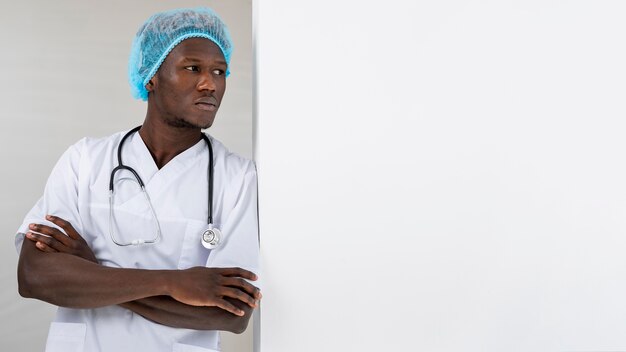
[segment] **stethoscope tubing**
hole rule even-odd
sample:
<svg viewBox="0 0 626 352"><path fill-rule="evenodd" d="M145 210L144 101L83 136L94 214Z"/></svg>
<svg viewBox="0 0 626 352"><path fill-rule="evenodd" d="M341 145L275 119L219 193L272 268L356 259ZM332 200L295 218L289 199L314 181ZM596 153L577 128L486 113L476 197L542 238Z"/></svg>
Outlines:
<svg viewBox="0 0 626 352"><path fill-rule="evenodd" d="M129 136L138 131L143 126L141 125L132 129L123 136L117 148L117 153L118 165L112 170L109 185L109 192L114 193L114 177L116 172L120 170L126 170L132 173L142 189L145 190L145 186L143 181L137 172L133 168L123 164L122 157L122 150L124 143ZM212 144L208 137L203 133L201 133L202 139L206 142L209 153L209 158L207 175L208 179L208 214L207 221L210 227L213 225L213 203L214 175L214 170L213 151Z"/></svg>

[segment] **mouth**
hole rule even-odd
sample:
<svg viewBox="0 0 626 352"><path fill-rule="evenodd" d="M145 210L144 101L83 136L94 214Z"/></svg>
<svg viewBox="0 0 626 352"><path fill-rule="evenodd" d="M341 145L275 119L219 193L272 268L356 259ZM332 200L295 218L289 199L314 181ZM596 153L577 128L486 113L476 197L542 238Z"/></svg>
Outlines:
<svg viewBox="0 0 626 352"><path fill-rule="evenodd" d="M205 97L198 99L195 101L195 105L201 110L206 111L211 111L213 112L217 110L217 101L212 97Z"/></svg>
<svg viewBox="0 0 626 352"><path fill-rule="evenodd" d="M206 111L215 111L217 110L217 106L215 104L200 102L194 104L201 110Z"/></svg>

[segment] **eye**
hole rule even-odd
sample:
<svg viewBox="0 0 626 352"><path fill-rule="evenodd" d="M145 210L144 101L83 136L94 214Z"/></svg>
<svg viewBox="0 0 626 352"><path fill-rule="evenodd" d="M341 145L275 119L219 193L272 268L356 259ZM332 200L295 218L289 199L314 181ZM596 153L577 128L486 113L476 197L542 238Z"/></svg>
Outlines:
<svg viewBox="0 0 626 352"><path fill-rule="evenodd" d="M225 74L225 71L221 69L215 69L214 71L213 69L213 74L218 75L220 76Z"/></svg>
<svg viewBox="0 0 626 352"><path fill-rule="evenodd" d="M186 66L185 69L189 71L196 72L200 71L199 70L199 67L194 65L190 65L192 66Z"/></svg>

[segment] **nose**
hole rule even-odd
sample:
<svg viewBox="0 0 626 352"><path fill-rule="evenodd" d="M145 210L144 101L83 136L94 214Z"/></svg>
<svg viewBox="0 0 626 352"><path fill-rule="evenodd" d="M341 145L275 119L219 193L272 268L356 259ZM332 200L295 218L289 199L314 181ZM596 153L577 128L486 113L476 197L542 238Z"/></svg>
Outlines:
<svg viewBox="0 0 626 352"><path fill-rule="evenodd" d="M203 72L200 76L197 86L197 89L200 91L207 90L212 92L216 90L216 85L215 78L212 73L213 72Z"/></svg>

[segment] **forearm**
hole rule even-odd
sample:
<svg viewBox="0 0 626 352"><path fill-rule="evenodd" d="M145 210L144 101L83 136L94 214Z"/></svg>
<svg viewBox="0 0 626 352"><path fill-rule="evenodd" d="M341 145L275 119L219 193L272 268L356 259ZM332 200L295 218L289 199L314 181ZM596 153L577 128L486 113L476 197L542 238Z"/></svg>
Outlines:
<svg viewBox="0 0 626 352"><path fill-rule="evenodd" d="M73 255L62 253L46 253L39 251L31 241L25 240L23 244L18 265L18 281L20 294L25 297L39 299L60 306L74 308L92 308L123 303L147 297L166 294L166 271L154 271L135 269L126 269L105 267Z"/></svg>
<svg viewBox="0 0 626 352"><path fill-rule="evenodd" d="M186 305L167 296L154 296L120 304L121 306L130 310L150 320L163 325L180 328L185 328L197 330L216 330L229 331L235 333L242 333L246 328L254 309L238 300L226 298L229 302L246 312L243 316L238 316L217 307L203 307Z"/></svg>

